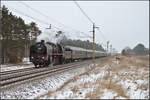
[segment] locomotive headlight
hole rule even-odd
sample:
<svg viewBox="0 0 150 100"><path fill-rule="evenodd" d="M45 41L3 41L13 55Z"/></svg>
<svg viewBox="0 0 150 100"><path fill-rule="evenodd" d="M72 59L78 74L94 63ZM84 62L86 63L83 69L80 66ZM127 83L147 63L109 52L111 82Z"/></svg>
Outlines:
<svg viewBox="0 0 150 100"><path fill-rule="evenodd" d="M44 57L41 58L44 59Z"/></svg>

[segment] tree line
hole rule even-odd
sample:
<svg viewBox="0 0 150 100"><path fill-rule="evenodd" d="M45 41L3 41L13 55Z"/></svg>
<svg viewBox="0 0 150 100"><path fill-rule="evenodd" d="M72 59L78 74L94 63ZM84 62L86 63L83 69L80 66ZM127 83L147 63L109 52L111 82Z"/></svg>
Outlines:
<svg viewBox="0 0 150 100"><path fill-rule="evenodd" d="M138 44L132 49L129 47L124 48L121 53L123 55L132 55L141 56L145 56L149 55L149 48L147 48L142 44L140 43Z"/></svg>
<svg viewBox="0 0 150 100"><path fill-rule="evenodd" d="M29 48L31 44L35 42L36 38L41 32L37 26L35 22L32 22L28 24L25 24L24 20L20 17L18 17L12 14L12 12L10 12L6 6L3 6L1 10L2 18L1 16L1 21L2 27L1 25L0 44L0 62L2 63L6 63L10 62L11 63L15 62L19 62L21 61L23 57L27 57L29 53Z"/></svg>
<svg viewBox="0 0 150 100"><path fill-rule="evenodd" d="M60 44L64 45L65 46L69 45L69 46L82 47L80 48L91 49L91 51L93 47L93 43L88 40L84 41L80 40L76 40L68 39L65 35L62 40L61 39ZM105 51L104 48L100 45L96 43L95 44L95 50L100 51Z"/></svg>

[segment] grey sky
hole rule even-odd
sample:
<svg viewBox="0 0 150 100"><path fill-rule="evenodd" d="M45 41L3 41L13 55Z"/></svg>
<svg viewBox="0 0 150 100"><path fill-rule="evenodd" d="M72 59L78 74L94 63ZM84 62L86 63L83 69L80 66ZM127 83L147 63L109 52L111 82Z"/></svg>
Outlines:
<svg viewBox="0 0 150 100"><path fill-rule="evenodd" d="M90 18L95 22L98 27L100 27L100 30L104 36L104 38L96 29L96 42L106 44L106 41L109 40L113 47L117 49L120 53L120 51L127 46L128 46L132 48L139 43L143 43L146 47L149 47L149 2L147 1L105 1L107 2L101 1L77 1ZM33 8L38 10L44 14L62 23L67 26L85 33L92 36L92 33L88 32L92 30L92 25L88 19L83 15L79 9L75 4L73 1L23 1L27 4ZM14 12L14 9L29 15L32 17L39 19L45 22L53 25L53 24L58 27L62 27L65 31L70 29L61 25L60 25L54 21L39 14L33 11L18 1L2 1L2 4L5 4L8 9L13 12L14 15L20 16L24 19L26 23L33 21L37 23L42 31L44 32L48 25L40 23L39 21L35 20L33 20L18 13ZM72 37L80 35L79 34L74 32L74 36L73 34ZM84 38L84 40L85 40L89 38ZM92 41L92 38L88 40Z"/></svg>

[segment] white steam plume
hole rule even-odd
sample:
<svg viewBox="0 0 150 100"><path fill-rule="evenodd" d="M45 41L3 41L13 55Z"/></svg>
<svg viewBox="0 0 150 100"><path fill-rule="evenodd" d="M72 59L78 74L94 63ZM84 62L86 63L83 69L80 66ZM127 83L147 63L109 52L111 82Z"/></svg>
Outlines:
<svg viewBox="0 0 150 100"><path fill-rule="evenodd" d="M60 42L63 38L65 36L64 33L57 35L56 37L56 34L58 34L57 31L50 29L49 30L45 30L45 32L41 33L37 38L36 42L41 42L39 41L44 40L46 42L51 42L57 44L55 43L60 43Z"/></svg>

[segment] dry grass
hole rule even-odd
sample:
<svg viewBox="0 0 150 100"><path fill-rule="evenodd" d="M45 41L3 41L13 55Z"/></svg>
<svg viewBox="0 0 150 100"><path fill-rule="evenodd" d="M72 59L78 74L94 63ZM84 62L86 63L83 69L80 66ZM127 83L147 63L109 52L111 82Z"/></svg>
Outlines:
<svg viewBox="0 0 150 100"><path fill-rule="evenodd" d="M118 73L122 70L130 71L132 68L130 66L136 67L135 69L137 70L132 70L136 72L139 68L146 67L150 66L149 65L149 57L145 56L136 56L132 57L132 56L127 57L123 56L118 57L120 58L119 62L121 63L117 64L113 64L115 63L112 64L111 62L116 61L115 57L111 57L109 60L105 61L102 62L102 65L99 66L101 67L107 63L110 67L111 68L107 71L111 71L120 77L120 78L124 80L129 79L134 80L135 82L137 74L136 73L132 74L133 73L128 73L128 75L121 75L119 76ZM128 90L124 90L121 85L119 85L115 82L112 81L113 77L112 77L108 75L104 77L103 76L103 80L97 80L96 84L99 84L99 88L98 86L97 89L91 93L89 93L85 96L88 98L94 99L98 99L103 92L102 89L106 88L114 91L118 94L117 97L121 96L127 98L128 98L130 97L126 95L126 91ZM146 90L147 88L148 90L148 84L143 84L138 87L140 89ZM101 71L100 67L99 70L95 70L96 73L95 74L99 72L100 69Z"/></svg>
<svg viewBox="0 0 150 100"><path fill-rule="evenodd" d="M142 84L138 86L138 89L145 90L149 89L148 88L148 84Z"/></svg>
<svg viewBox="0 0 150 100"><path fill-rule="evenodd" d="M111 78L110 78L108 75L106 80L106 78L97 80L95 84L93 85L98 85L98 87L96 88L97 89L91 92L86 94L86 98L95 99L99 99L102 95L104 91L102 90L107 89L108 89L116 92L117 94L116 98L117 97L121 96L127 98L128 98L130 97L126 96L126 92L122 87L121 85L116 84L116 82L113 82ZM115 99L114 97L113 99Z"/></svg>
<svg viewBox="0 0 150 100"><path fill-rule="evenodd" d="M131 57L127 57L123 59L123 62L126 62L130 64L131 65L141 67L148 67L149 65L149 56L133 56Z"/></svg>
<svg viewBox="0 0 150 100"><path fill-rule="evenodd" d="M86 94L86 98L95 99L99 99L103 94L105 89L111 90L117 93L117 96L113 98L115 99L117 97L124 97L128 99L131 98L127 95L126 94L128 89L123 89L122 85L117 84L118 81L121 81L119 80L113 80L114 76L112 76L115 74L120 79L125 81L126 79L133 80L131 81L135 82L135 80L139 79L137 71L138 72L142 69L140 68L145 68L146 71L149 67L149 56L119 56L120 60L117 61L119 62L118 64L115 56L113 56L108 59L102 60L99 65L99 66L92 69L86 72L75 77L73 78L75 79L70 80L67 82L61 87L54 92L60 91L64 91L66 86L70 83L72 82L73 83L77 82L83 76L90 76L91 74L95 74L101 73L102 70L104 70L104 66L106 65L109 67L105 70L109 73L102 78L97 79L95 82L96 83L86 82L80 84L80 85L72 87L70 87L72 92L75 93L82 93L81 90L81 86L82 88L82 89L91 88L89 87L93 88L95 85L96 89L95 90ZM148 84L140 84L142 85L138 85L138 89L140 89L144 90L148 89ZM139 78L145 78L147 81L149 78L149 73L145 73ZM50 97L52 93L53 92L49 92L46 94L42 96L45 96ZM124 71L128 73L126 74L122 74L119 72ZM110 72L113 73L113 75L111 75L110 76ZM133 73L130 73L131 72Z"/></svg>
<svg viewBox="0 0 150 100"><path fill-rule="evenodd" d="M51 96L54 91L52 92L53 91L49 91L45 94L41 95L34 99L38 99L46 96L47 97L51 97ZM56 89L55 93L56 92L63 89L66 85L72 81L72 79L70 79L70 80L64 83L64 85L57 89Z"/></svg>
<svg viewBox="0 0 150 100"><path fill-rule="evenodd" d="M109 82L105 81L101 82L101 88L105 89L106 88L116 92L118 95L116 96L120 96L128 98L130 97L126 96L126 92L122 87L121 85L116 84L116 82L113 82L110 78L110 81Z"/></svg>
<svg viewBox="0 0 150 100"><path fill-rule="evenodd" d="M128 70L132 68L130 67L133 67L137 69L139 69L143 67L144 68L150 67L149 66L149 57L147 56L132 56L130 57L120 56L119 64L113 64L113 66L116 66L111 69L114 71L126 70L124 69ZM112 61L116 61L115 57L114 59L113 57Z"/></svg>

